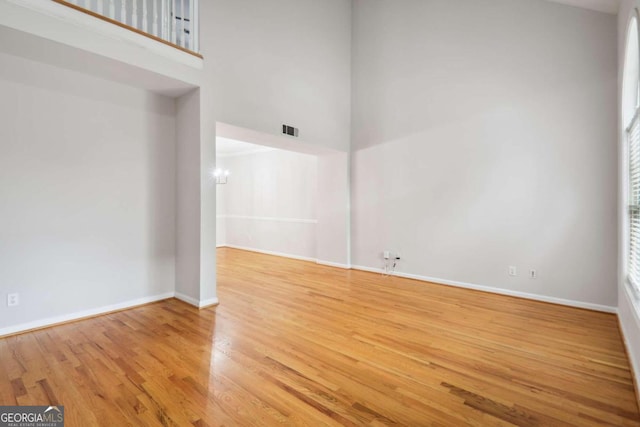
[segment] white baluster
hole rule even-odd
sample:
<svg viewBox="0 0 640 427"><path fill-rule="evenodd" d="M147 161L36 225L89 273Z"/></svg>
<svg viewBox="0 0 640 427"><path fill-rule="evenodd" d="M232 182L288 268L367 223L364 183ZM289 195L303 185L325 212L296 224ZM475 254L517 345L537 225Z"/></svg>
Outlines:
<svg viewBox="0 0 640 427"><path fill-rule="evenodd" d="M158 0L153 0L153 16L152 31L153 35L158 36L160 36L158 26Z"/></svg>
<svg viewBox="0 0 640 427"><path fill-rule="evenodd" d="M109 2L109 18L114 19L115 19L115 4L114 0L108 0Z"/></svg>
<svg viewBox="0 0 640 427"><path fill-rule="evenodd" d="M158 37L164 39L164 31L165 33L164 24L164 16L165 4L165 0L154 0L157 2L159 1L159 5L156 4L158 7L157 11L158 23L157 22L158 28Z"/></svg>
<svg viewBox="0 0 640 427"><path fill-rule="evenodd" d="M180 0L180 40L178 40L178 42L183 48L185 44L184 30L184 26L186 22L184 18L185 18L184 13L184 0Z"/></svg>
<svg viewBox="0 0 640 427"><path fill-rule="evenodd" d="M77 0L67 0L68 2L73 4L77 5Z"/></svg>
<svg viewBox="0 0 640 427"><path fill-rule="evenodd" d="M104 7L103 0L97 0L97 7L96 12L101 15L104 15Z"/></svg>
<svg viewBox="0 0 640 427"><path fill-rule="evenodd" d="M189 5L189 34L186 35L190 51L191 50L193 50L193 5L194 1L192 0L187 0L187 4Z"/></svg>
<svg viewBox="0 0 640 427"><path fill-rule="evenodd" d="M178 45L180 44L180 28L182 24L180 14L180 0L173 0L174 5L173 8L174 11L173 16L174 19L172 21L174 25L175 36L174 43Z"/></svg>
<svg viewBox="0 0 640 427"><path fill-rule="evenodd" d="M127 23L127 19L126 0L120 0L121 2L120 22L121 22L125 24Z"/></svg>
<svg viewBox="0 0 640 427"><path fill-rule="evenodd" d="M142 19L142 30L146 33L148 33L148 15L147 4L147 0L142 0L142 6L143 10Z"/></svg>
<svg viewBox="0 0 640 427"><path fill-rule="evenodd" d="M170 0L162 0L163 2L163 11L162 15L163 29L163 34L162 38L165 40L170 40L170 25L169 27L170 21L169 22L170 14Z"/></svg>
<svg viewBox="0 0 640 427"><path fill-rule="evenodd" d="M176 42L176 9L175 0L170 0L170 14L169 18L170 22L169 22L171 34L171 39L170 41L175 44Z"/></svg>
<svg viewBox="0 0 640 427"><path fill-rule="evenodd" d="M193 52L199 52L199 0L192 0L192 4L194 11L193 16L194 14L194 19L191 26L193 45Z"/></svg>
<svg viewBox="0 0 640 427"><path fill-rule="evenodd" d="M180 15L180 1L182 0L173 0L174 4L174 18L172 22L174 23L175 27L175 38L174 43L178 45L180 45L180 40L181 34L180 34L182 23L182 18Z"/></svg>
<svg viewBox="0 0 640 427"><path fill-rule="evenodd" d="M131 19L131 26L135 28L139 28L138 22L137 7L137 0L133 0L132 12Z"/></svg>

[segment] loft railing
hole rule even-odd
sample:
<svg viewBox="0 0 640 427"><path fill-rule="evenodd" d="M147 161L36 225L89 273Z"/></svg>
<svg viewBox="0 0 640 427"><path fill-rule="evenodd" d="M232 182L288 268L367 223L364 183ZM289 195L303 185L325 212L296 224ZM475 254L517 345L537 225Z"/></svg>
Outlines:
<svg viewBox="0 0 640 427"><path fill-rule="evenodd" d="M185 51L199 55L199 39L198 22L199 0L52 0L58 3L63 4L97 17L106 20L164 42Z"/></svg>

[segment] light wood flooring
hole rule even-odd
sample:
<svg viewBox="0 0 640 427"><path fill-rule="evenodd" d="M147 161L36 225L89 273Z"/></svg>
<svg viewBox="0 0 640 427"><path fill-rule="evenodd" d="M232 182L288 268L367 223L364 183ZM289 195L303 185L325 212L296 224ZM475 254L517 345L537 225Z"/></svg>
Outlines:
<svg viewBox="0 0 640 427"><path fill-rule="evenodd" d="M0 405L65 405L66 426L224 426L283 425L523 426L599 425L640 426L640 417L630 371L615 316L607 314L356 271L347 271L304 262L230 249L218 250L219 306L200 311L175 299L73 323L0 339Z"/></svg>

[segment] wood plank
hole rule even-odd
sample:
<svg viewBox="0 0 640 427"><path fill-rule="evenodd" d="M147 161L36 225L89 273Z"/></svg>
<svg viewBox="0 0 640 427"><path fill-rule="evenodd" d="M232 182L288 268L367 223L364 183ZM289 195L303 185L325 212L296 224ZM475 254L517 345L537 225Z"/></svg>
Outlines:
<svg viewBox="0 0 640 427"><path fill-rule="evenodd" d="M259 426L282 425L396 425L484 426L595 425L640 426L640 418L631 373L615 315L357 271L351 271L222 247L218 252L218 289L221 305L201 310L174 299L0 340L0 396L5 404L30 404L57 403L64 405L68 425L191 425L196 426L235 425Z"/></svg>

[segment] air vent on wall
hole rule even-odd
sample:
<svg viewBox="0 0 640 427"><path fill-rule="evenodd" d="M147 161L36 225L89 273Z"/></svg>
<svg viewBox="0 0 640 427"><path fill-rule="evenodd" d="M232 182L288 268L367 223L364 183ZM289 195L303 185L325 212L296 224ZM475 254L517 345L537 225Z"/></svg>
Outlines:
<svg viewBox="0 0 640 427"><path fill-rule="evenodd" d="M282 124L282 133L288 135L296 137L298 137L299 133L299 132L298 128Z"/></svg>

